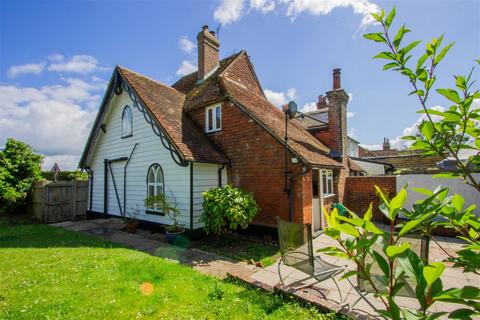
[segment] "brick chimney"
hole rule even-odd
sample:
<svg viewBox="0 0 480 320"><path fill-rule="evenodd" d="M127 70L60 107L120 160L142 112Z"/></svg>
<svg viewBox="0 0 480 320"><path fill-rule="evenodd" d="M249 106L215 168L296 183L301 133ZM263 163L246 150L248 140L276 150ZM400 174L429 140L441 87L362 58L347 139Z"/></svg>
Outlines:
<svg viewBox="0 0 480 320"><path fill-rule="evenodd" d="M207 25L203 25L202 30L197 34L198 47L198 79L199 81L203 80L213 73L217 69L219 65L219 50L220 44L218 39L213 31L209 31Z"/></svg>
<svg viewBox="0 0 480 320"><path fill-rule="evenodd" d="M390 145L389 139L388 138L384 138L383 145L383 150L390 150L391 146Z"/></svg>
<svg viewBox="0 0 480 320"><path fill-rule="evenodd" d="M333 90L341 89L341 70L340 68L337 68L333 69Z"/></svg>
<svg viewBox="0 0 480 320"><path fill-rule="evenodd" d="M326 96L328 100L328 106L329 108L328 113L329 117L328 130L332 139L332 143L329 147L334 151L343 155L343 159L346 159L348 154L347 120L347 106L349 99L348 95L341 87L341 70L337 68L332 71L333 79L333 86L332 90L327 92Z"/></svg>
<svg viewBox="0 0 480 320"><path fill-rule="evenodd" d="M318 97L318 101L317 104L316 102L317 110L323 109L328 107L328 104L327 97L322 95L319 95Z"/></svg>

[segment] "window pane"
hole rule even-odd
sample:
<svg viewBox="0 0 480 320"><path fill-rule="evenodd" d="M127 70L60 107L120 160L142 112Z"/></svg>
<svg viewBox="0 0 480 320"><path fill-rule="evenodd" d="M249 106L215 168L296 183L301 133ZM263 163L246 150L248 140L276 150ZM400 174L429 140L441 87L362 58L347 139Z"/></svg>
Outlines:
<svg viewBox="0 0 480 320"><path fill-rule="evenodd" d="M160 167L157 167L156 178L156 182L159 183L163 183L163 176L162 171Z"/></svg>
<svg viewBox="0 0 480 320"><path fill-rule="evenodd" d="M213 129L213 114L212 109L208 109L208 114L207 125L208 131L214 130Z"/></svg>
<svg viewBox="0 0 480 320"><path fill-rule="evenodd" d="M327 185L327 176L325 171L322 171L322 180L323 194L328 194Z"/></svg>
<svg viewBox="0 0 480 320"><path fill-rule="evenodd" d="M122 136L128 136L132 134L132 115L131 108L127 106L124 110L122 120Z"/></svg>
<svg viewBox="0 0 480 320"><path fill-rule="evenodd" d="M216 112L216 128L214 129L221 129L221 108L219 105L218 108L217 106L215 110Z"/></svg>
<svg viewBox="0 0 480 320"><path fill-rule="evenodd" d="M146 180L150 183L156 182L155 181L155 175L154 170L155 172L155 166L151 167L148 173L148 180Z"/></svg>
<svg viewBox="0 0 480 320"><path fill-rule="evenodd" d="M148 188L148 194L149 198L150 196L154 196L155 195L154 190L154 185L149 185Z"/></svg>

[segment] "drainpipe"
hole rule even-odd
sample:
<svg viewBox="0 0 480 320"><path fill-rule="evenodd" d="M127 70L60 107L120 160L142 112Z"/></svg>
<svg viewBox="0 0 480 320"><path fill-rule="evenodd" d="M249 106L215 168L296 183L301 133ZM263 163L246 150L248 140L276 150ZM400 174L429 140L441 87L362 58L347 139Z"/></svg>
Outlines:
<svg viewBox="0 0 480 320"><path fill-rule="evenodd" d="M219 167L218 172L218 187L222 187L222 173L221 173L223 169L224 169L226 165L224 164L223 163L221 167Z"/></svg>
<svg viewBox="0 0 480 320"><path fill-rule="evenodd" d="M84 169L87 174L88 174L90 183L89 184L90 189L89 192L89 208L90 214L92 211L92 205L93 187L93 178L94 180L93 174L93 170L90 169L92 168L86 167Z"/></svg>
<svg viewBox="0 0 480 320"><path fill-rule="evenodd" d="M135 143L135 144L125 164L124 169L123 189L123 207L124 215L126 215L127 209L126 210L126 206L127 180L127 167L129 163L138 144L139 143Z"/></svg>
<svg viewBox="0 0 480 320"><path fill-rule="evenodd" d="M295 179L299 177L303 176L308 172L308 168L304 165L303 168L301 172L290 176L290 182L288 190L289 202L289 219L292 223L293 221L293 215L294 197L294 189Z"/></svg>

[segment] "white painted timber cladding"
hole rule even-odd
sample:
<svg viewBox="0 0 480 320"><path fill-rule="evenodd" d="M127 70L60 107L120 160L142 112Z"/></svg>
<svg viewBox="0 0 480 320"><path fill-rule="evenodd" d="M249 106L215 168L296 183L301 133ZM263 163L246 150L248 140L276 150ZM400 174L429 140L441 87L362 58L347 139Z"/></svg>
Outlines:
<svg viewBox="0 0 480 320"><path fill-rule="evenodd" d="M140 213L138 219L165 224L171 224L172 220L167 216L147 214L144 205L144 200L147 196L146 175L151 164L156 163L160 164L164 174L165 194L170 203L176 203L180 213L179 222L190 229L190 167L181 167L174 162L169 152L162 145L160 139L153 131L141 112L135 108L127 94L124 92L120 95L112 98L104 119L106 126L106 133L100 132L97 138L92 152L87 161L87 165L92 169L94 178L92 200L92 210L96 212L104 212L104 159L112 159L129 156L135 144L138 144L127 168L127 183L126 212L132 212L138 209ZM204 226L199 222L202 210L202 192L218 185L218 173L219 165L213 164L194 163L193 176L193 218L194 229ZM123 110L126 105L132 106L133 130L133 136L121 139L121 119ZM123 171L126 161L111 163L121 207L123 208ZM120 216L120 211L110 173L108 173L108 214ZM226 184L226 167L223 171L222 183Z"/></svg>

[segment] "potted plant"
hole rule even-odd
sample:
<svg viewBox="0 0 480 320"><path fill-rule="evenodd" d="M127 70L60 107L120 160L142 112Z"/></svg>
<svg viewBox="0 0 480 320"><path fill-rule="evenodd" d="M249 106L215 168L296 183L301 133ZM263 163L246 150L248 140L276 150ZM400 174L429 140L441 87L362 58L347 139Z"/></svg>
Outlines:
<svg viewBox="0 0 480 320"><path fill-rule="evenodd" d="M135 209L131 209L127 211L124 220L126 224L126 231L129 233L136 233L139 224L139 220L137 218L140 212L141 211L137 208Z"/></svg>
<svg viewBox="0 0 480 320"><path fill-rule="evenodd" d="M178 222L178 217L180 213L176 206L176 203L173 205L169 203L164 195L160 193L160 195L148 197L145 201L145 205L150 208L159 208L169 217L174 221L171 225L165 226L167 242L171 244L176 244L179 238L183 238L183 234L185 231L183 225Z"/></svg>

